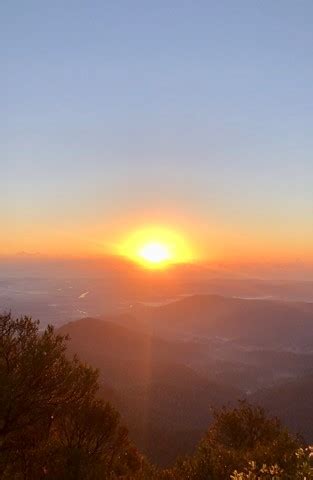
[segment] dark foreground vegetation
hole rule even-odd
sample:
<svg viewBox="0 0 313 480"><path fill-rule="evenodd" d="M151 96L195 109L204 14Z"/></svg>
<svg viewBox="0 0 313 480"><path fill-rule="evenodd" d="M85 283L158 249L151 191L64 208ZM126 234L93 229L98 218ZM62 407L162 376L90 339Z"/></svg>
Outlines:
<svg viewBox="0 0 313 480"><path fill-rule="evenodd" d="M127 430L121 423L119 415L115 409L101 398L98 386L98 372L91 367L80 362L76 357L70 358L66 355L66 337L56 334L51 326L41 333L38 324L27 317L15 319L9 314L0 316L0 478L4 480L64 480L132 479L171 480L255 480L259 479L308 480L313 478L310 464L312 452L303 446L300 439L289 433L277 419L267 417L263 409L241 402L233 409L223 408L215 412L212 424L192 455L178 460L171 468L160 470L149 463L130 441Z"/></svg>

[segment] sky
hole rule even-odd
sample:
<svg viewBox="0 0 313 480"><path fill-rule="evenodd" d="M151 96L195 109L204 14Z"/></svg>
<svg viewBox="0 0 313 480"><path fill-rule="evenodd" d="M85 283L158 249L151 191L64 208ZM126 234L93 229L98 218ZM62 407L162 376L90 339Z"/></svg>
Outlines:
<svg viewBox="0 0 313 480"><path fill-rule="evenodd" d="M313 260L313 134L313 29L313 3L309 1L270 0L206 1L58 1L51 2L3 0L0 7L1 104L0 115L0 169L1 187L0 218L5 227L0 239L0 255L24 252L51 255L98 255L112 253L130 232L148 225L166 226L181 234L203 260L241 259L254 260Z"/></svg>

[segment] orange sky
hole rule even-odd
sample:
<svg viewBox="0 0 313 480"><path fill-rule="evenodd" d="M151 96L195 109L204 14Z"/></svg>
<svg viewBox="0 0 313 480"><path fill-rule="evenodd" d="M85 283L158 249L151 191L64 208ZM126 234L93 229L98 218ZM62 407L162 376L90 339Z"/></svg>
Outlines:
<svg viewBox="0 0 313 480"><path fill-rule="evenodd" d="M107 226L105 222L83 225L63 223L59 226L47 223L45 225L34 222L20 225L16 224L2 233L0 241L0 253L4 255L13 255L19 252L38 253L44 256L76 256L81 257L124 254L123 249L131 237L138 231L151 231L151 240L156 240L153 231L157 228L167 230L185 244L186 248L190 254L186 256L186 261L208 262L213 261L271 261L275 262L303 260L312 261L313 257L311 239L308 232L295 230L290 232L287 225L283 228L273 226L265 230L261 225L258 229L249 227L245 229L241 226L237 229L232 226L227 227L223 224L215 225L208 220L196 218L192 220L177 215L177 220L173 216L162 223L160 217L155 217L154 223L145 218L118 218Z"/></svg>

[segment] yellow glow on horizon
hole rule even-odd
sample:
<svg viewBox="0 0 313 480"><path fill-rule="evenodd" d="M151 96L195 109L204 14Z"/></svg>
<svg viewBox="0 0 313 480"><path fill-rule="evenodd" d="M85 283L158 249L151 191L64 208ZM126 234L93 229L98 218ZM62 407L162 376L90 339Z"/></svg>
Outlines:
<svg viewBox="0 0 313 480"><path fill-rule="evenodd" d="M143 246L138 252L140 257L149 262L155 263L159 263L167 261L171 259L171 254L167 246L167 245L161 243L153 242L154 243L149 243Z"/></svg>
<svg viewBox="0 0 313 480"><path fill-rule="evenodd" d="M181 235L169 229L161 227L147 227L129 235L123 243L119 246L118 251L120 255L125 256L138 263L148 268L163 268L171 264L180 263L187 263L195 259L190 247Z"/></svg>

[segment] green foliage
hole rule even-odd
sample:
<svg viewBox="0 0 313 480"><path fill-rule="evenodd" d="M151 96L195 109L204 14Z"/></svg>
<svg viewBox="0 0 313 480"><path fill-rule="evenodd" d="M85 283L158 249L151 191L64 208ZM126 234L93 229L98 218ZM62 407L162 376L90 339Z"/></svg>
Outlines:
<svg viewBox="0 0 313 480"><path fill-rule="evenodd" d="M121 478L139 469L141 460L136 450L129 442L127 430L120 425L119 415L111 406L96 398L98 372L92 368L82 364L75 358L69 360L66 356L66 338L56 334L51 326L40 334L38 323L27 317L15 319L9 314L0 316L0 478L13 480L68 479L79 480Z"/></svg>
<svg viewBox="0 0 313 480"><path fill-rule="evenodd" d="M264 464L261 468L258 468L255 462L250 462L248 468L246 468L244 472L240 472L234 471L233 475L229 476L231 480L280 480L283 478L284 472L277 464L270 467Z"/></svg>
<svg viewBox="0 0 313 480"><path fill-rule="evenodd" d="M299 441L285 429L277 419L268 418L262 408L252 406L245 402L239 402L238 407L233 409L222 408L214 413L214 421L204 438L200 443L193 456L184 460L174 468L175 478L194 480L223 480L229 478L234 470L243 470L250 460L254 459L257 466L261 468L264 463L271 465L277 464L292 476L296 470L296 461L294 453L299 446Z"/></svg>
<svg viewBox="0 0 313 480"><path fill-rule="evenodd" d="M313 446L309 446L306 448L301 448L296 452L297 462L297 471L296 480L313 480Z"/></svg>
<svg viewBox="0 0 313 480"><path fill-rule="evenodd" d="M230 477L231 480L313 480L313 447L309 447L305 449L301 448L295 453L295 457L297 460L297 465L295 471L292 475L280 468L277 464L269 467L265 464L260 468L258 468L256 462L249 462L249 466L245 468L243 472L234 471L234 472Z"/></svg>

